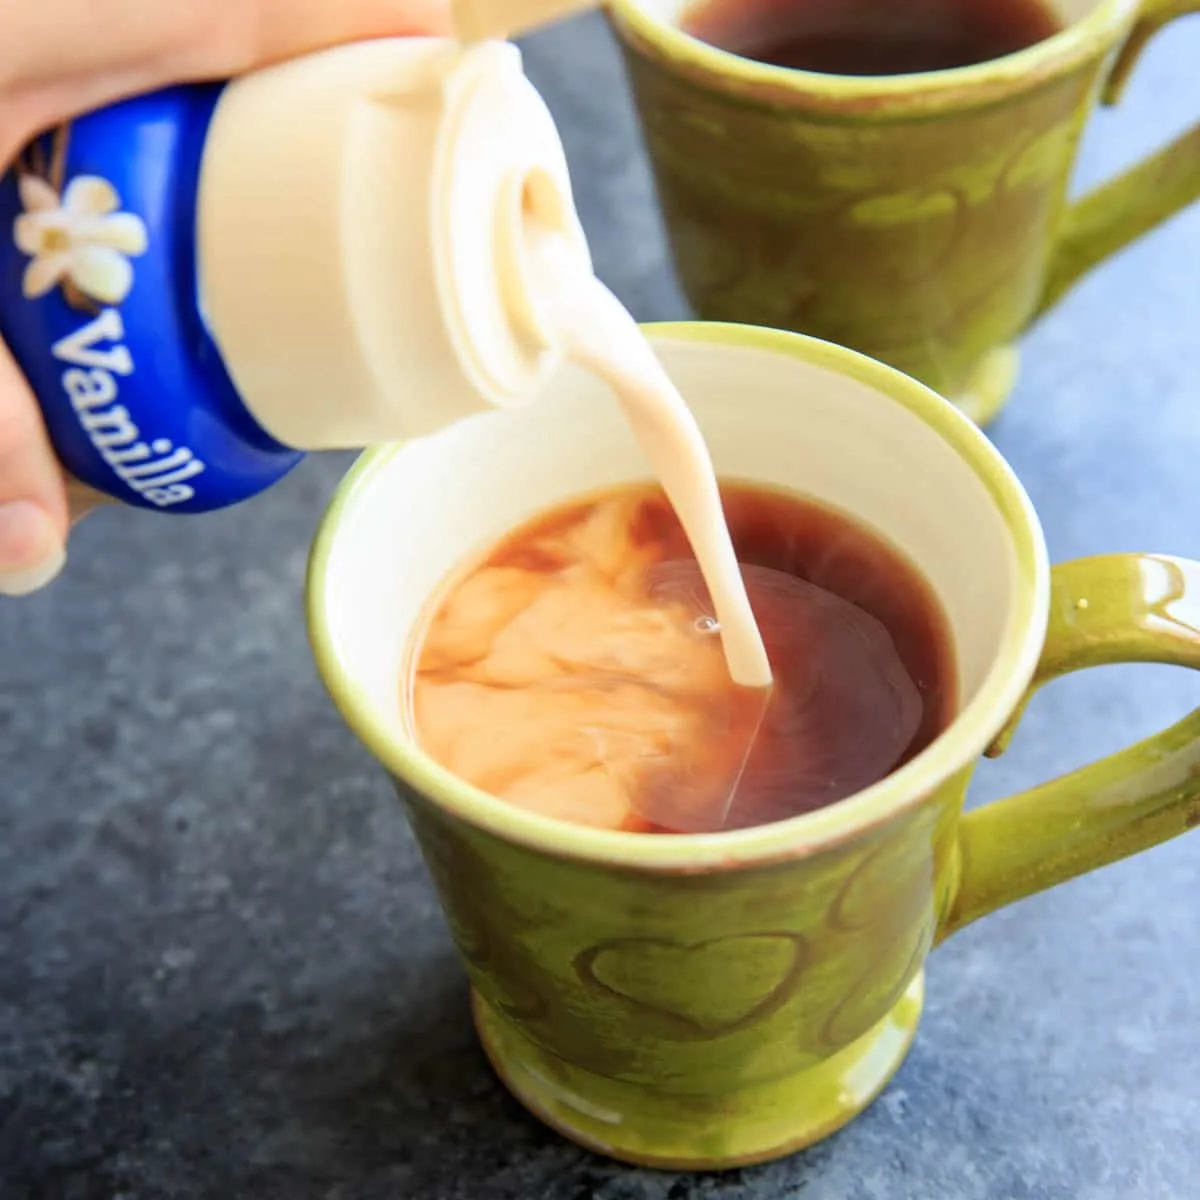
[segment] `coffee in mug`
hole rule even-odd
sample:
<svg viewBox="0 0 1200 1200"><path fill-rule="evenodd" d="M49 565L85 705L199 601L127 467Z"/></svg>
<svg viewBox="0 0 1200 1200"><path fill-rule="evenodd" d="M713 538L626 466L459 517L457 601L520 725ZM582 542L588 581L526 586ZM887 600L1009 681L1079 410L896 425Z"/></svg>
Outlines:
<svg viewBox="0 0 1200 1200"><path fill-rule="evenodd" d="M774 540L765 562L739 559L709 451L695 416L631 316L544 216L538 190L529 186L522 197L524 275L537 283L533 322L568 358L603 381L662 490L652 496L623 493L572 504L509 536L453 589L427 625L410 687L411 717L428 752L467 782L529 810L595 827L642 832L700 833L771 823L835 802L879 780L907 756L928 714L912 669L938 697L952 690L934 682L933 660L952 660L949 651L932 650L905 663L884 620L851 597L808 577L853 540L843 527L807 561L796 549L829 524L786 509L786 499L739 497L759 542ZM914 579L905 596L926 596L928 611L937 610L932 591L898 561L851 583L882 592L899 572ZM877 567L888 556L880 543L869 556ZM537 406L547 415L556 398L548 393Z"/></svg>
<svg viewBox="0 0 1200 1200"><path fill-rule="evenodd" d="M783 491L727 482L721 494L725 517L774 676L770 690L740 687L731 680L721 652L714 607L680 521L660 488L634 484L558 506L517 528L454 577L436 598L413 649L405 691L418 739L430 755L469 784L531 811L597 828L653 833L697 832L749 827L786 819L836 802L881 779L925 748L953 719L957 686L949 625L928 581L900 551L851 516Z"/></svg>
<svg viewBox="0 0 1200 1200"><path fill-rule="evenodd" d="M712 0L686 10L680 29L712 45L770 65L821 73L864 76L909 74L971 66L1023 50L1063 29L1061 17L1043 0L879 0Z"/></svg>

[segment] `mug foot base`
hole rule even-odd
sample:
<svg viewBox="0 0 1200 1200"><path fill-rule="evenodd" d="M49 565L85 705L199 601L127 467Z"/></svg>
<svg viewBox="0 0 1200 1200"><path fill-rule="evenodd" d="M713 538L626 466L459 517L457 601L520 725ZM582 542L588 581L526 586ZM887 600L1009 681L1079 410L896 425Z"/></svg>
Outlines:
<svg viewBox="0 0 1200 1200"><path fill-rule="evenodd" d="M872 1029L832 1057L794 1075L719 1095L678 1095L608 1078L571 1065L536 1044L472 991L473 1020L484 1049L497 1075L520 1103L551 1128L592 1151L626 1163L672 1170L732 1169L782 1157L802 1149L836 1132L871 1104L901 1065L915 1036L924 998L924 972L916 976L892 1011Z"/></svg>
<svg viewBox="0 0 1200 1200"><path fill-rule="evenodd" d="M978 426L984 428L998 416L1006 403L1015 385L1019 367L1019 351L1013 346L1002 346L988 352L980 362L963 392L951 398L954 404Z"/></svg>

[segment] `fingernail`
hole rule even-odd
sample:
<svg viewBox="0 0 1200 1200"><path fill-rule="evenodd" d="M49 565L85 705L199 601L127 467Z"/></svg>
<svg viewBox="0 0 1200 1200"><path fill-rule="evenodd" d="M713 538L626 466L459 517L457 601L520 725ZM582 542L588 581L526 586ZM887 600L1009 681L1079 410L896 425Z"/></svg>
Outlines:
<svg viewBox="0 0 1200 1200"><path fill-rule="evenodd" d="M38 505L28 501L14 501L0 506L0 594L18 596L29 594L45 586L59 574L67 560L65 547L52 520Z"/></svg>

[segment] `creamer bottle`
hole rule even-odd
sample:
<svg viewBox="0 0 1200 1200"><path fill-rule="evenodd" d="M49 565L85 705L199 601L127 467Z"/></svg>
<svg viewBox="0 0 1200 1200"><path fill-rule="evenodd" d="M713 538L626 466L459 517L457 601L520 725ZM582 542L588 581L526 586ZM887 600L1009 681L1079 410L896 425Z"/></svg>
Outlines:
<svg viewBox="0 0 1200 1200"><path fill-rule="evenodd" d="M563 149L550 112L523 73L518 49L501 39L577 5L553 1L531 6L462 6L456 14L459 39L390 39L329 50L224 84L177 87L145 95L72 120L28 145L0 182L0 332L31 383L65 472L118 501L170 513L196 513L235 503L277 482L308 450L357 447L430 433L472 412L528 402L561 357L526 259L526 233L552 231L585 266L589 255L575 212Z"/></svg>

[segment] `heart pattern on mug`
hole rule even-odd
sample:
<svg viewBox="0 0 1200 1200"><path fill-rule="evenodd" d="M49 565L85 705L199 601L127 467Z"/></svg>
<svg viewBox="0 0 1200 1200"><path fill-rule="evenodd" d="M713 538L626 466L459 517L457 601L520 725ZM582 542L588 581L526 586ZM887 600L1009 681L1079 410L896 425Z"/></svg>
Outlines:
<svg viewBox="0 0 1200 1200"><path fill-rule="evenodd" d="M932 846L933 830L927 818L919 816L908 822L906 826L886 837L857 863L847 876L832 904L828 918L831 928L839 930L860 931L875 927L891 927L908 922L912 913L926 907L933 892L936 867Z"/></svg>
<svg viewBox="0 0 1200 1200"><path fill-rule="evenodd" d="M874 943L867 956L862 974L830 1014L820 1031L820 1044L815 1047L806 1044L801 1047L805 1052L830 1053L836 1052L864 1034L896 1005L923 962L932 944L936 922L932 912L927 912L921 920L900 929L895 936Z"/></svg>
<svg viewBox="0 0 1200 1200"><path fill-rule="evenodd" d="M805 964L803 938L793 933L766 932L683 943L657 938L624 938L600 943L576 956L575 970L586 987L629 1005L664 1024L678 1036L699 1040L719 1037L746 1028L778 1010L794 994Z"/></svg>

